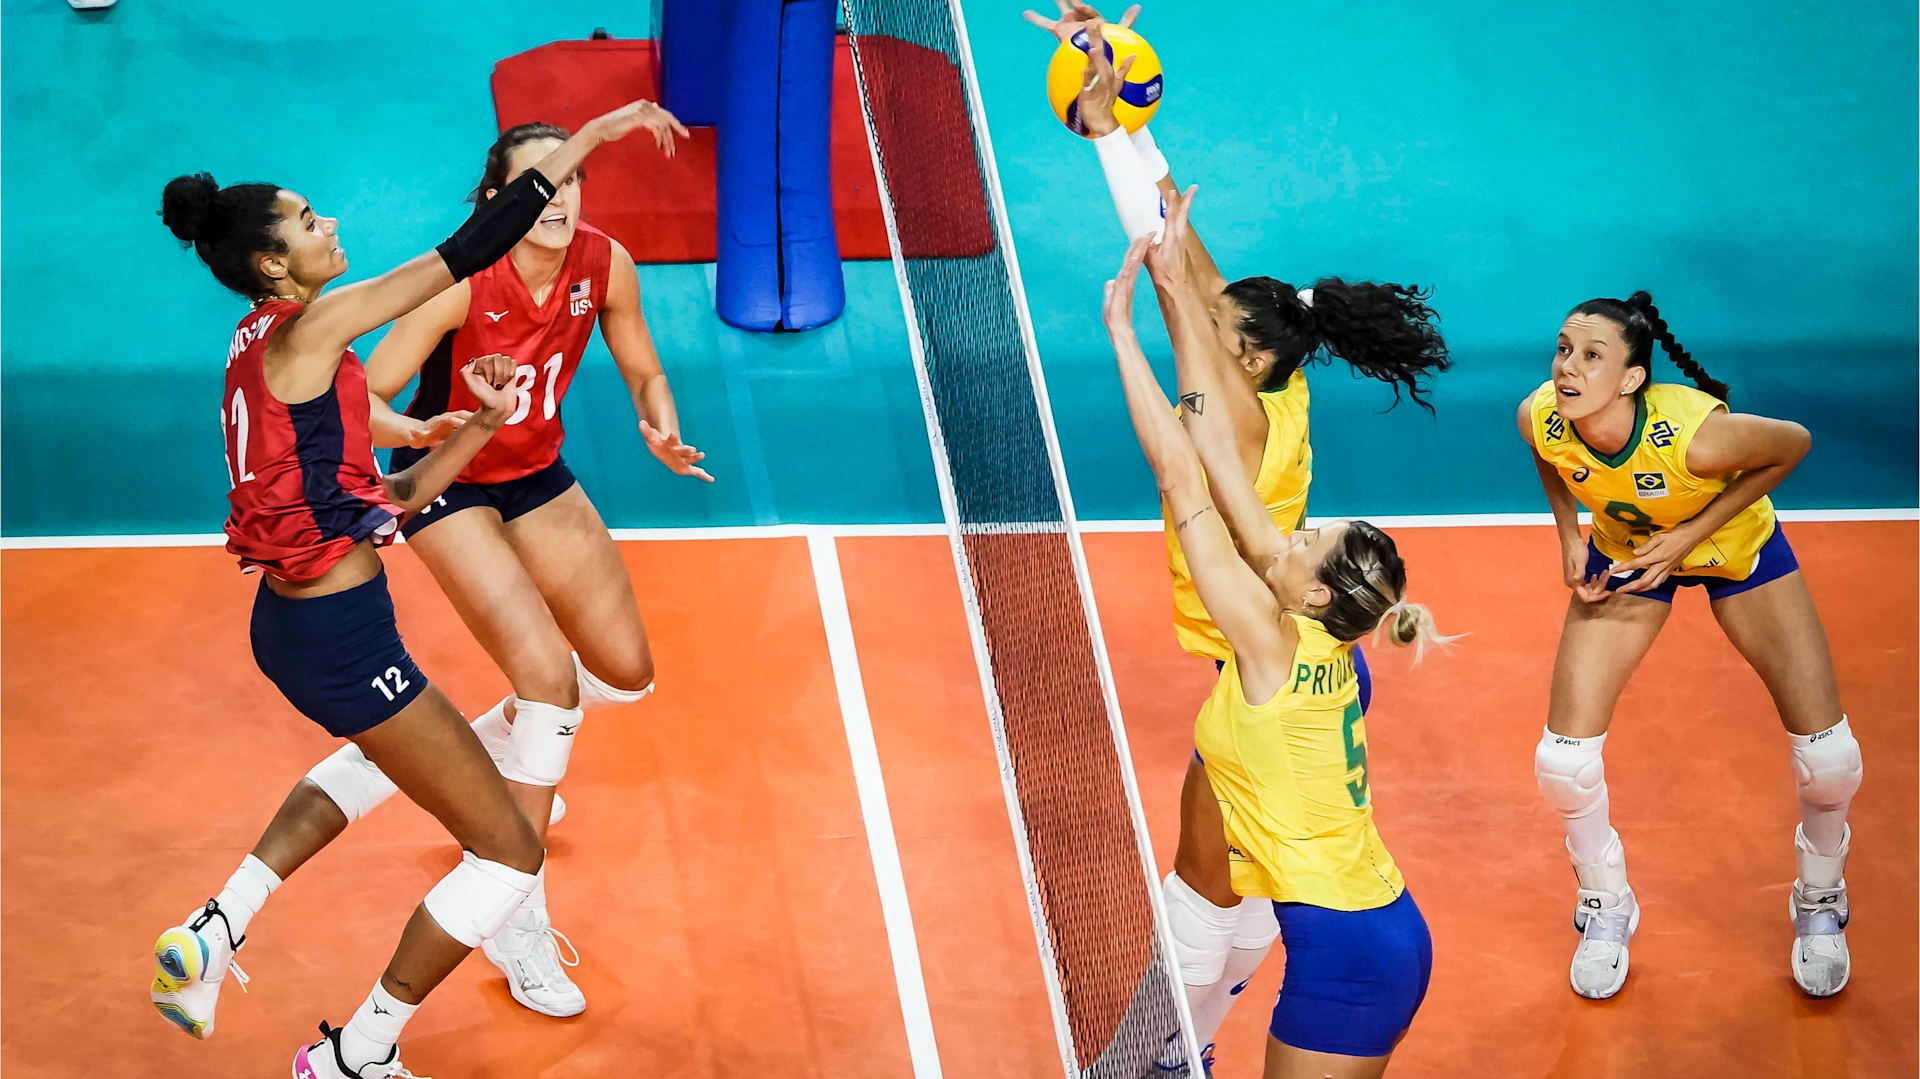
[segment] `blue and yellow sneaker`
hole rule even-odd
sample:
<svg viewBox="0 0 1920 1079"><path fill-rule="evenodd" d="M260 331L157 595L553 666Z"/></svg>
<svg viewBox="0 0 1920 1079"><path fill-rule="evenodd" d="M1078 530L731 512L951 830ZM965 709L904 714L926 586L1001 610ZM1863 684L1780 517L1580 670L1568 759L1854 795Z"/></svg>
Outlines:
<svg viewBox="0 0 1920 1079"><path fill-rule="evenodd" d="M250 979L232 959L244 940L232 942L229 922L216 901L211 900L189 920L162 933L153 947L156 969L149 995L162 1017L193 1037L204 1039L212 1035L220 985L230 969L243 988Z"/></svg>

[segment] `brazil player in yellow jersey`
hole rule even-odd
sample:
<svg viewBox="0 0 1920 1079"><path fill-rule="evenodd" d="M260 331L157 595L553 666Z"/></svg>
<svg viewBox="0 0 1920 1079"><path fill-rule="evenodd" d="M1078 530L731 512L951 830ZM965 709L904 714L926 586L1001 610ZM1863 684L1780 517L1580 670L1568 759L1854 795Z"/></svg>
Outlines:
<svg viewBox="0 0 1920 1079"><path fill-rule="evenodd" d="M1288 534L1276 526L1245 469L1231 419L1211 402L1234 391L1216 363L1181 364L1179 380L1184 412L1170 410L1132 330L1132 293L1141 259L1150 257L1177 352L1201 354L1214 347L1204 301L1190 286L1192 263L1182 242L1189 200L1174 195L1162 243L1136 240L1107 295L1106 317L1135 431L1158 482L1197 592L1230 647L1218 682L1196 719L1195 741L1205 759L1212 833L1206 844L1235 895L1271 905L1288 950L1287 974L1271 1022L1264 1076L1363 1079L1380 1075L1424 996L1433 952L1427 927L1374 826L1353 642L1383 626L1396 644L1434 639L1430 614L1404 602L1406 571L1389 536L1365 522L1337 522ZM1169 890L1166 909L1184 965L1217 914L1210 905Z"/></svg>
<svg viewBox="0 0 1920 1079"><path fill-rule="evenodd" d="M1790 892L1792 977L1807 994L1828 997L1844 988L1851 969L1844 933L1849 914L1843 870L1849 848L1848 807L1862 777L1861 751L1841 709L1829 647L1809 591L1768 497L1811 447L1808 431L1789 421L1729 412L1727 386L1714 380L1678 344L1647 293L1624 300L1596 299L1574 308L1560 328L1550 379L1519 403L1518 429L1531 448L1558 527L1570 600L1553 674L1548 720L1536 753L1536 776L1547 802L1562 815L1578 885L1575 922L1582 935L1570 968L1570 983L1580 995L1602 999L1618 991L1628 974L1629 941L1640 921L1639 902L1628 883L1622 843L1611 824L1601 751L1620 692L1664 623L1677 588L1700 585L1722 630L1767 686L1787 732L1802 819L1793 839L1797 875ZM1652 382L1651 359L1656 341L1695 387ZM1575 501L1593 512L1591 536L1581 540Z"/></svg>
<svg viewBox="0 0 1920 1079"><path fill-rule="evenodd" d="M1204 300L1212 349L1176 353L1177 363L1202 362L1218 365L1223 388L1213 401L1230 430L1245 473L1280 531L1294 532L1304 521L1313 471L1306 365L1323 353L1342 358L1358 372L1393 385L1396 404L1402 391L1427 408L1425 378L1451 365L1423 292L1399 285L1324 278L1304 289L1265 276L1228 281L1188 222L1181 238L1191 268L1192 286ZM1178 957L1200 1045L1206 1045L1279 933L1269 904L1236 895L1218 848L1217 808L1202 763L1192 760L1182 790L1182 832L1173 870L1163 883L1168 899L1205 912ZM1027 11L1026 18L1064 41L1085 30L1090 57L1078 109L1092 139L1129 240L1160 231L1162 197L1179 195L1169 167L1145 128L1128 136L1112 115L1122 81L1101 46L1100 14L1085 4L1059 0L1058 20ZM1209 615L1193 583L1168 507L1163 506L1176 640L1186 651L1221 664L1231 655L1228 643ZM1371 681L1363 653L1353 650L1361 709L1370 703ZM1182 1065L1176 1039L1161 1063L1169 1071ZM1130 25L1140 10L1137 4L1121 16L1120 25Z"/></svg>

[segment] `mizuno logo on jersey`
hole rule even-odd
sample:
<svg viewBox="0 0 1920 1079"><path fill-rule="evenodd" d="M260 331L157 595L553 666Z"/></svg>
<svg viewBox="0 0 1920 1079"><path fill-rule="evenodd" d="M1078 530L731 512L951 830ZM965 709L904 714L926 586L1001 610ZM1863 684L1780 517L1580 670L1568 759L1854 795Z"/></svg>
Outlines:
<svg viewBox="0 0 1920 1079"><path fill-rule="evenodd" d="M1548 441L1553 442L1563 441L1565 434L1565 421L1556 410L1548 415L1545 422L1545 429Z"/></svg>
<svg viewBox="0 0 1920 1079"><path fill-rule="evenodd" d="M486 311L484 312L492 321L496 323L510 313L511 310L498 312Z"/></svg>
<svg viewBox="0 0 1920 1079"><path fill-rule="evenodd" d="M572 284L569 290L570 315L576 317L594 310L591 298L592 283L590 278Z"/></svg>
<svg viewBox="0 0 1920 1079"><path fill-rule="evenodd" d="M1666 448L1671 445L1677 433L1671 423L1666 420L1660 420L1651 425L1647 434L1648 441L1657 448Z"/></svg>
<svg viewBox="0 0 1920 1079"><path fill-rule="evenodd" d="M1665 498L1668 493L1667 481L1663 472L1635 472L1633 476L1634 480L1636 497L1642 499Z"/></svg>

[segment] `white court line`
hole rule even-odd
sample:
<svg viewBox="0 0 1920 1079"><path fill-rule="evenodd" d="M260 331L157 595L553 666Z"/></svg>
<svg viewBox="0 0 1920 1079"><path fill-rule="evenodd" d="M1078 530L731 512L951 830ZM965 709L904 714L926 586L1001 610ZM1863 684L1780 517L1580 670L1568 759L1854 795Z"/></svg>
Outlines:
<svg viewBox="0 0 1920 1079"><path fill-rule="evenodd" d="M842 538L909 536L948 536L944 522L889 524L797 524L668 528L616 528L608 530L617 541L672 541L825 537ZM194 547L223 545L226 537L220 533L184 534L41 536L0 536L0 550ZM1553 523L1550 512L1500 513L1362 516L1382 528L1539 526ZM1867 522L1920 520L1920 508L1900 508L1777 510L1780 519L1787 522ZM1164 530L1159 519L1079 521L1082 533L1154 533ZM969 531L1059 530L1058 521L1047 525L973 526ZM1590 515L1583 512L1580 516L1584 523Z"/></svg>
<svg viewBox="0 0 1920 1079"><path fill-rule="evenodd" d="M905 882L894 833L855 645L835 541L831 535L817 532L807 537L816 587L885 924L915 1079L941 1079L941 1070Z"/></svg>

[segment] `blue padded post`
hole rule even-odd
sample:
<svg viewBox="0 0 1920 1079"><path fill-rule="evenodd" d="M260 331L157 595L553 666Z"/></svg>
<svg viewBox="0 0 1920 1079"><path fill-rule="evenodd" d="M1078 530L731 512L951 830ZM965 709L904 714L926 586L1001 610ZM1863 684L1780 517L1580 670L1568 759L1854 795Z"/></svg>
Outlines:
<svg viewBox="0 0 1920 1079"><path fill-rule="evenodd" d="M724 73L723 48L728 26L727 3L710 0L652 0L655 82L660 103L686 125L713 126L718 119Z"/></svg>
<svg viewBox="0 0 1920 1079"><path fill-rule="evenodd" d="M778 185L776 146L781 16L781 0L730 0L729 34L725 38L717 130L716 186L718 226L716 280L716 311L725 322L743 329L769 331L778 328L781 320Z"/></svg>
<svg viewBox="0 0 1920 1079"><path fill-rule="evenodd" d="M835 225L831 171L831 128L835 33L838 9L837 0L786 0L782 10L779 75L777 148L779 237L782 277L782 327L802 331L829 323L841 313L846 298Z"/></svg>

